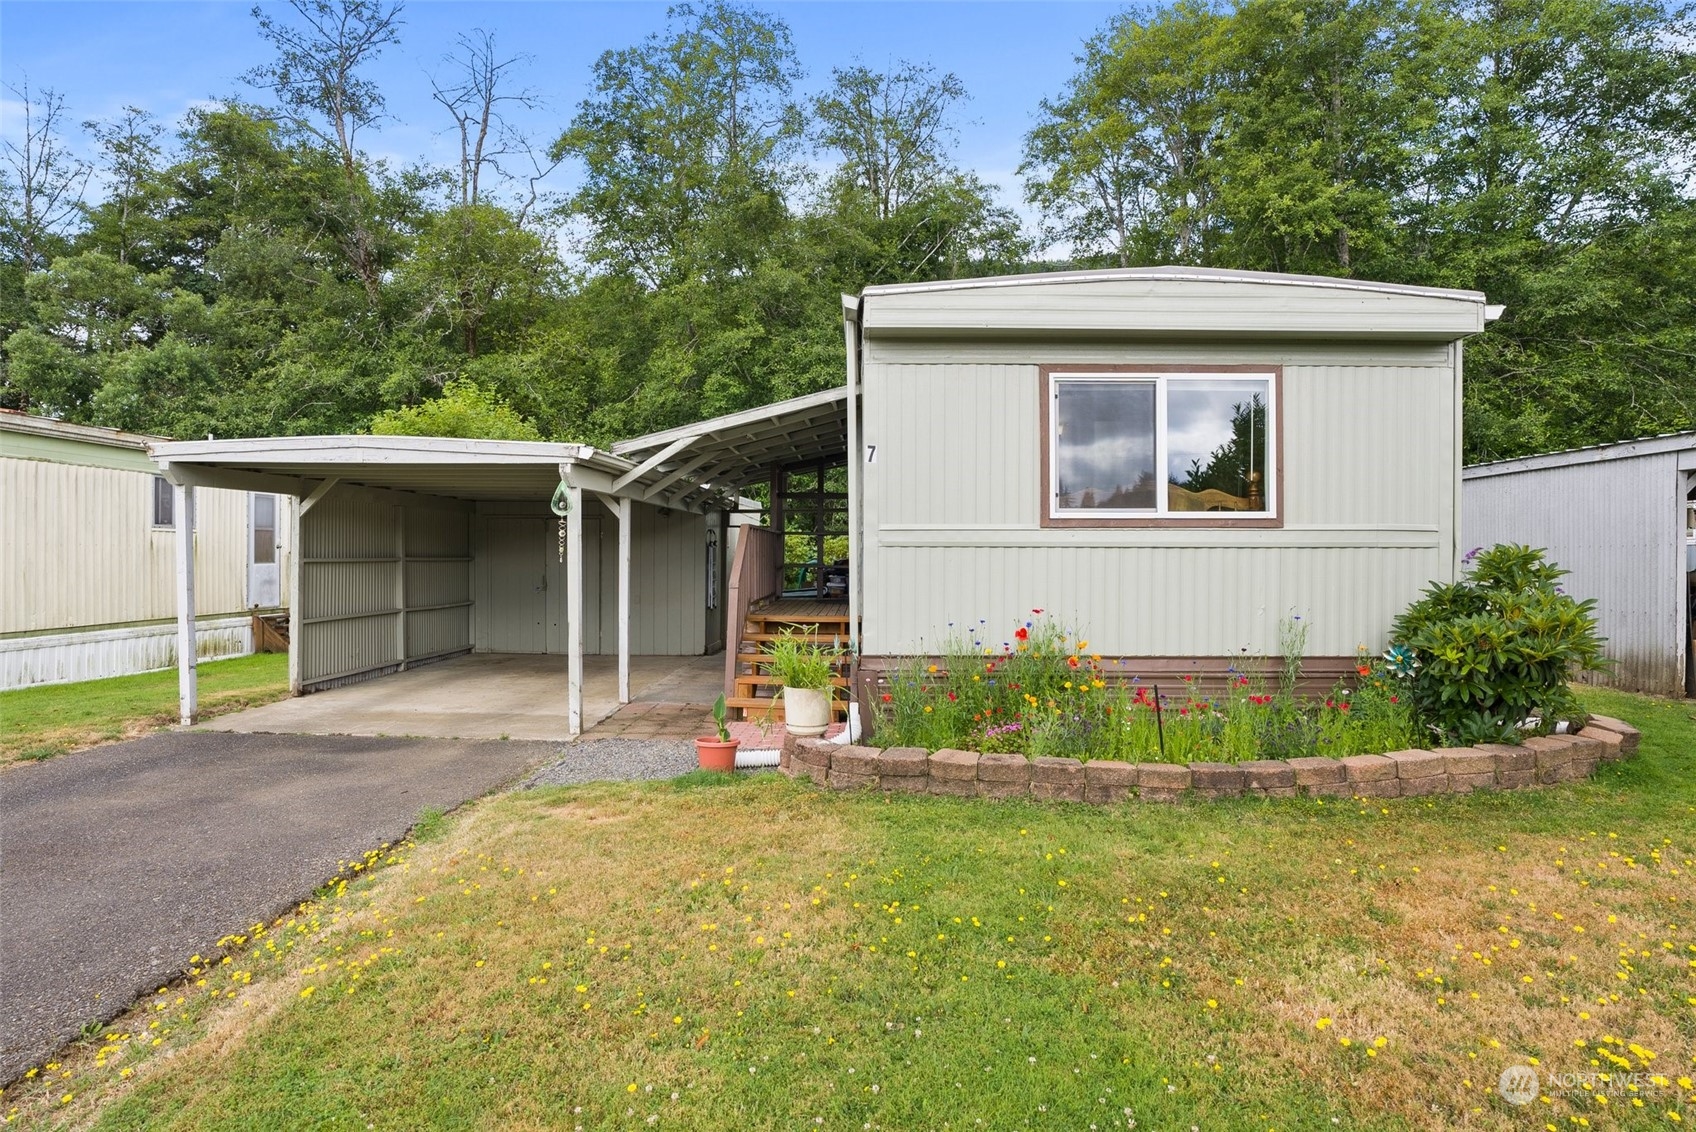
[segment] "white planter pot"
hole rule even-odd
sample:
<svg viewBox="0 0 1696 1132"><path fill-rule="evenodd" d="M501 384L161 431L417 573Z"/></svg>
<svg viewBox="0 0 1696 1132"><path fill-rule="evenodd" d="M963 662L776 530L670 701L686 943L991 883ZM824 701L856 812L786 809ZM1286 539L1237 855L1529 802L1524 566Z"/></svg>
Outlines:
<svg viewBox="0 0 1696 1132"><path fill-rule="evenodd" d="M798 737L815 737L823 735L830 721L830 696L828 691L785 687L782 694L785 714L785 727L787 732Z"/></svg>

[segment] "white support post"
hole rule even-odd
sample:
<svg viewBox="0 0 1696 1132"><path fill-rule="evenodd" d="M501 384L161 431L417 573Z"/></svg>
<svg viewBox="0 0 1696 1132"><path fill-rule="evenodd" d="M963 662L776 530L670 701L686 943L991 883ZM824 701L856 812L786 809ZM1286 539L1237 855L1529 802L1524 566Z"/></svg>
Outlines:
<svg viewBox="0 0 1696 1132"><path fill-rule="evenodd" d="M568 685L568 735L574 739L582 733L583 654L583 624L584 608L582 524L583 490L567 481L567 550L566 567ZM566 469L562 467L562 480Z"/></svg>
<svg viewBox="0 0 1696 1132"><path fill-rule="evenodd" d="M630 661L631 558L633 537L632 526L632 500L627 497L618 497L614 509L618 524L618 552L617 577L618 599L618 698L621 705L631 703L629 672Z"/></svg>
<svg viewBox="0 0 1696 1132"><path fill-rule="evenodd" d="M196 629L195 622L195 487L173 483L176 557L177 601L177 638L180 720L185 727L195 721L198 706Z"/></svg>
<svg viewBox="0 0 1696 1132"><path fill-rule="evenodd" d="M305 549L302 536L304 514L312 500L305 498L297 498L293 507L289 508L289 535L291 550L286 577L289 627L287 662L290 695L301 696L303 683L303 579Z"/></svg>

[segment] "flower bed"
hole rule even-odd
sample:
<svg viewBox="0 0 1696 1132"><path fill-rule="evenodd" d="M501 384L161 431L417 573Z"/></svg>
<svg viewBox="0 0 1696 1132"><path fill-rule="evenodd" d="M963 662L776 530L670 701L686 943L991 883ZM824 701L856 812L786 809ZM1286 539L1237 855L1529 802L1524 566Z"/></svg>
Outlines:
<svg viewBox="0 0 1696 1132"><path fill-rule="evenodd" d="M1360 651L1353 686L1339 684L1320 700L1296 696L1306 629L1298 616L1282 625L1282 656L1232 667L1221 686L1208 687L1195 675L1180 676L1165 688L1144 682L1118 662L1090 653L1088 639L1051 621L1038 609L1003 642L987 641L983 624L949 642L939 658L911 661L895 671L875 698L877 745L1143 762L1242 762L1319 754L1335 757L1410 749L1424 743L1404 694L1407 672L1398 649L1379 659Z"/></svg>
<svg viewBox="0 0 1696 1132"><path fill-rule="evenodd" d="M1045 800L1109 804L1135 799L1152 802L1176 802L1191 793L1200 798L1329 796L1382 798L1531 788L1587 778L1599 764L1633 756L1640 736L1628 723L1593 715L1577 734L1533 737L1518 745L1492 744L1433 750L1409 749L1382 754L1183 764L1043 756L945 749L930 753L915 747L876 748L809 739L786 739L779 764L784 773L832 788L990 798L1030 797Z"/></svg>

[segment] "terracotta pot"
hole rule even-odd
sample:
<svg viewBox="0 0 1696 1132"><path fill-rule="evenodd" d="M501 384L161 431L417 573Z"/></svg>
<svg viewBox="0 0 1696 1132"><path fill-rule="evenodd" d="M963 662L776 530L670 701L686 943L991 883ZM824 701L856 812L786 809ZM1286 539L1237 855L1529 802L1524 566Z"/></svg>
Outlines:
<svg viewBox="0 0 1696 1132"><path fill-rule="evenodd" d="M736 754L740 741L736 739L721 741L715 737L701 737L695 739L699 767L704 770L723 772L734 771Z"/></svg>
<svg viewBox="0 0 1696 1132"><path fill-rule="evenodd" d="M787 733L799 737L816 737L824 734L830 722L830 692L823 690L784 687L782 694L785 715L784 722Z"/></svg>

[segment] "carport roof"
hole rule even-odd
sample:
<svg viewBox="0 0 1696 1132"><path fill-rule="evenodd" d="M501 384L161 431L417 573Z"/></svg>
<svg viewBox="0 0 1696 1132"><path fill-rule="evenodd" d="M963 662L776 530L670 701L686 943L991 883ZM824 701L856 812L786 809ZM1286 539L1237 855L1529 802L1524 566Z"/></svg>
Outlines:
<svg viewBox="0 0 1696 1132"><path fill-rule="evenodd" d="M643 469L627 459L581 444L449 438L343 435L152 443L148 452L167 476L197 485L305 495L325 481L472 501L548 499L567 470L583 488L669 506L701 507L732 504L726 493L702 477L675 476L657 467Z"/></svg>
<svg viewBox="0 0 1696 1132"><path fill-rule="evenodd" d="M612 447L614 456L642 461L636 466L656 473L677 474L733 489L768 478L772 471L782 466L839 458L847 452L847 386L842 386L615 443Z"/></svg>

